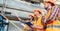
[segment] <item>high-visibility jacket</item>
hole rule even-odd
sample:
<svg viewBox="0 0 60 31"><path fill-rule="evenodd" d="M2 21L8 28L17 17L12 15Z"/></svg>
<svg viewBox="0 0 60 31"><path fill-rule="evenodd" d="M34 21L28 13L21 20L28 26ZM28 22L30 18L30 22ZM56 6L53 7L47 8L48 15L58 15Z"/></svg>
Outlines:
<svg viewBox="0 0 60 31"><path fill-rule="evenodd" d="M34 20L33 23L36 27L37 26L43 27L41 20L42 22L42 16L41 14L37 20L35 18L35 22ZM41 31L43 30L36 29L36 31Z"/></svg>
<svg viewBox="0 0 60 31"><path fill-rule="evenodd" d="M47 19L49 17L52 10L50 9L45 16L46 16Z"/></svg>
<svg viewBox="0 0 60 31"><path fill-rule="evenodd" d="M36 21L36 18L34 22L33 20L33 24L36 26L42 26L41 20L42 22L42 16L40 14L40 16Z"/></svg>
<svg viewBox="0 0 60 31"><path fill-rule="evenodd" d="M53 22L48 24L48 22L46 26L47 26L46 31L60 31L59 28L60 30L59 26L60 28L60 21L57 20L53 20ZM53 10L49 10L50 12L48 15L47 13L48 17L46 16L48 19L51 14L51 11ZM56 9L54 10L58 12ZM51 21L52 21L52 20L51 19Z"/></svg>
<svg viewBox="0 0 60 31"><path fill-rule="evenodd" d="M36 17L34 21L32 21L32 25L33 23L36 27L37 20L36 22Z"/></svg>
<svg viewBox="0 0 60 31"><path fill-rule="evenodd" d="M37 21L37 24L35 25L39 26L43 26L42 23L42 16L41 14Z"/></svg>
<svg viewBox="0 0 60 31"><path fill-rule="evenodd" d="M46 31L60 31L60 21L56 20L54 22L47 25Z"/></svg>

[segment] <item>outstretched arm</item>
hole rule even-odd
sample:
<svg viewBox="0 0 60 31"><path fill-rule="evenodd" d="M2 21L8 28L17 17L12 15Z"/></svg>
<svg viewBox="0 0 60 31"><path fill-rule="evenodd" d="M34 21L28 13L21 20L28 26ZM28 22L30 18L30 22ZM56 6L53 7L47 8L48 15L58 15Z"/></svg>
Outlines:
<svg viewBox="0 0 60 31"><path fill-rule="evenodd" d="M21 22L28 25L29 27L35 30L37 29L42 30L43 30L43 27L34 26L31 22L25 22L25 20L22 20L18 17L17 17L20 21Z"/></svg>

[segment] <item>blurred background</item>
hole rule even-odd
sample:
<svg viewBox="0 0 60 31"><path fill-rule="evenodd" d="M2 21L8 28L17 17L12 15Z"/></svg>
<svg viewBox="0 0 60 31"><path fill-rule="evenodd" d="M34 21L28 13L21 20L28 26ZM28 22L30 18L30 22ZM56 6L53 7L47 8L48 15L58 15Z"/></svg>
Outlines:
<svg viewBox="0 0 60 31"><path fill-rule="evenodd" d="M29 16L30 13L33 13L34 9L39 8L43 11L43 15L44 15L48 12L46 11L45 11L43 3L45 0L0 0L0 14L2 10L6 13L3 14L8 18L9 18L9 21L11 21L7 23L9 23L8 28L8 31L18 31L22 30L24 25L19 21L18 20L16 16L17 13L18 17L19 15L21 19L26 20ZM54 0L55 3L59 6L60 6L60 0ZM12 24L10 22L12 22L20 28L20 30L19 30Z"/></svg>

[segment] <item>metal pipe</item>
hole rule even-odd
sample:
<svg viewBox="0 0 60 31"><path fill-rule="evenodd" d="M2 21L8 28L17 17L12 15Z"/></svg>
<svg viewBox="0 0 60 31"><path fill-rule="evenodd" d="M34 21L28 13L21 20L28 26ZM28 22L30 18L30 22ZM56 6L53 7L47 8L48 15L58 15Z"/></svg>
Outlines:
<svg viewBox="0 0 60 31"><path fill-rule="evenodd" d="M6 6L7 9L11 9L21 11L25 12L34 13L32 11L28 11L19 9L8 7ZM0 7L2 7L1 4Z"/></svg>
<svg viewBox="0 0 60 31"><path fill-rule="evenodd" d="M6 0L3 0L2 11L1 9L1 14L5 14L5 12L4 12L6 8Z"/></svg>

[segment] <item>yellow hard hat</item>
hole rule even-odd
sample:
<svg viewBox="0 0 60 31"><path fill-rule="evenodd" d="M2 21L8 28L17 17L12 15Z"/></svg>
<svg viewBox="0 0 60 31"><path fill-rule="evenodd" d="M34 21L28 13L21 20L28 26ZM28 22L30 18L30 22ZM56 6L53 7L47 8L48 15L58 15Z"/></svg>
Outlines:
<svg viewBox="0 0 60 31"><path fill-rule="evenodd" d="M38 8L34 10L34 14L36 12L40 12L38 13L42 14L42 11Z"/></svg>

